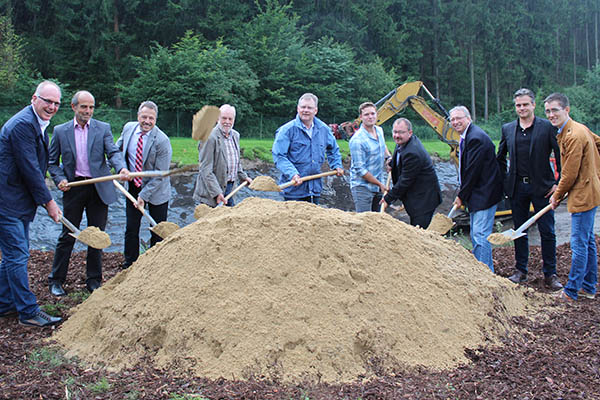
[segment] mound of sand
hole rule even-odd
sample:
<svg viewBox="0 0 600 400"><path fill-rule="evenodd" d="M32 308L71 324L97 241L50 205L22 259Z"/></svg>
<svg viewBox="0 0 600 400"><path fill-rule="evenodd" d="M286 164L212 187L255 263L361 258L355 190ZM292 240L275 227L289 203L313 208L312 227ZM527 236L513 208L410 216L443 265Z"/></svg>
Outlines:
<svg viewBox="0 0 600 400"><path fill-rule="evenodd" d="M68 355L117 368L133 365L143 357L148 357L159 367L191 372L208 378L246 379L259 375L292 383L306 378L332 382L344 382L417 365L441 369L465 362L464 349L494 342L511 328L510 317L527 313L527 301L522 288L494 275L461 246L434 233L415 228L380 213L355 214L298 202L278 202L250 197L233 208L214 208L193 224L181 229L141 256L137 262L91 295L59 329L54 338L69 350Z"/></svg>

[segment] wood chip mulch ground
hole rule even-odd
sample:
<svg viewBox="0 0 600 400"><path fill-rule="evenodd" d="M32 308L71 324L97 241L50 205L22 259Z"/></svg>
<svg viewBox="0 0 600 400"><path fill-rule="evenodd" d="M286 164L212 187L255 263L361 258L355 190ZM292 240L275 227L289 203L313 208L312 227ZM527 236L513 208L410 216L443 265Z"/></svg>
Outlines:
<svg viewBox="0 0 600 400"><path fill-rule="evenodd" d="M400 371L394 376L384 376L368 382L339 385L312 383L289 386L257 379L249 382L221 379L215 381L199 378L174 375L168 371L156 370L148 361L132 369L117 373L87 366L74 360L66 360L59 349L42 340L51 336L52 329L36 329L19 326L16 318L0 318L0 399L292 399L600 399L600 300L580 300L572 305L549 306L543 318L532 320L517 318L513 321L522 331L504 339L504 347L465 349L465 354L473 362L450 371L440 372L425 370ZM68 318L71 308L85 299L86 293L84 280L85 252L73 254L66 290L70 295L57 301L48 292L46 278L53 259L53 252L32 251L29 269L32 289L46 310ZM514 271L513 247L494 248L495 271L502 276L509 276ZM530 278L526 285L545 293L541 271L539 247L532 247L530 259ZM571 252L568 244L557 248L558 275L562 283L566 282L570 265ZM112 277L120 270L122 255L117 253L104 254L105 279Z"/></svg>

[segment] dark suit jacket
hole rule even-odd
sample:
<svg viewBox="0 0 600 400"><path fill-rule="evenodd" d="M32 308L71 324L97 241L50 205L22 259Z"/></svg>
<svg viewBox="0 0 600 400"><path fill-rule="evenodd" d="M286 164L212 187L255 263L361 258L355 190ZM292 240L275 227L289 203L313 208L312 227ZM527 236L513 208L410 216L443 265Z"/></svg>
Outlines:
<svg viewBox="0 0 600 400"><path fill-rule="evenodd" d="M0 131L0 214L12 217L22 218L30 221L34 218L37 206L48 203L52 197L45 183L45 177L47 169L48 151L48 136L42 134L39 124L31 106L27 106L8 120Z"/></svg>
<svg viewBox="0 0 600 400"><path fill-rule="evenodd" d="M407 212L411 217L425 214L433 211L442 201L439 183L431 158L418 138L413 135L402 149L397 145L393 154L391 165L393 186L389 193L385 196L385 200L388 204L398 199L402 201Z"/></svg>
<svg viewBox="0 0 600 400"><path fill-rule="evenodd" d="M112 174L110 167L114 168L117 173L126 166L121 153L114 143L110 125L91 118L88 130L87 150L90 172L93 178ZM74 130L74 121L70 120L54 128L53 135L49 151L49 165L48 169L56 185L64 179L71 181L75 180L76 157L77 157ZM94 184L97 192L102 201L107 205L117 200L115 189L112 181L108 181ZM107 156L110 165L107 164ZM60 162L62 156L62 164Z"/></svg>
<svg viewBox="0 0 600 400"><path fill-rule="evenodd" d="M496 157L494 144L486 133L479 127L471 123L467 130L465 140L463 144L464 148L463 154L460 154L460 169L461 183L458 196L467 206L470 212L478 211L486 209L496 204L501 200L503 191L501 173Z"/></svg>
<svg viewBox="0 0 600 400"><path fill-rule="evenodd" d="M559 153L559 149L556 137L556 130L547 119L535 117L531 140L531 144L529 150L529 166L530 180L535 196L544 196L557 181L550 166L549 159L551 152L554 151L558 172L561 170ZM502 125L502 135L497 154L497 158L504 181L504 188L507 195L512 198L515 190L517 162L515 145L517 125L517 120ZM507 151L509 155L508 173L507 171L507 161L506 157Z"/></svg>

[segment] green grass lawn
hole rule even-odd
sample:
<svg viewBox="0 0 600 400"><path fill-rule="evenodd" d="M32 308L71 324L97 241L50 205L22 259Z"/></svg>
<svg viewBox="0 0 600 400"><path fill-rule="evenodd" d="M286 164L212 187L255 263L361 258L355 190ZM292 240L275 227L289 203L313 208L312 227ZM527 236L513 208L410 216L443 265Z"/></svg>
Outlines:
<svg viewBox="0 0 600 400"><path fill-rule="evenodd" d="M197 142L190 138L174 137L170 138L173 151L172 161L184 165L197 163L198 159ZM249 159L257 159L269 162L272 162L271 148L273 141L272 139L249 139L241 138L240 143L243 156ZM426 149L431 155L436 154L444 160L449 160L449 146L441 141L436 140L422 141ZM349 156L349 146L347 141L343 140L338 140L338 144L343 157ZM396 144L391 140L386 141L388 148L392 153Z"/></svg>

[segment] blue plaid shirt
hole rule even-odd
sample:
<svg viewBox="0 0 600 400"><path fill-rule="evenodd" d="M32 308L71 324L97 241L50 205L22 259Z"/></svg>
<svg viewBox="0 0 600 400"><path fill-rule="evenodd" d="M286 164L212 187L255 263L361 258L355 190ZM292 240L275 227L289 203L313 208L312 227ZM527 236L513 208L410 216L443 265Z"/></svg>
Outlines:
<svg viewBox="0 0 600 400"><path fill-rule="evenodd" d="M385 183L385 170L384 166L385 160L385 151L386 147L382 128L376 125L377 139L374 139L361 125L360 129L353 135L349 142L351 156L350 181L351 188L358 186L364 186L373 192L379 192L379 187L365 180L363 176L368 172L375 176L379 181Z"/></svg>

